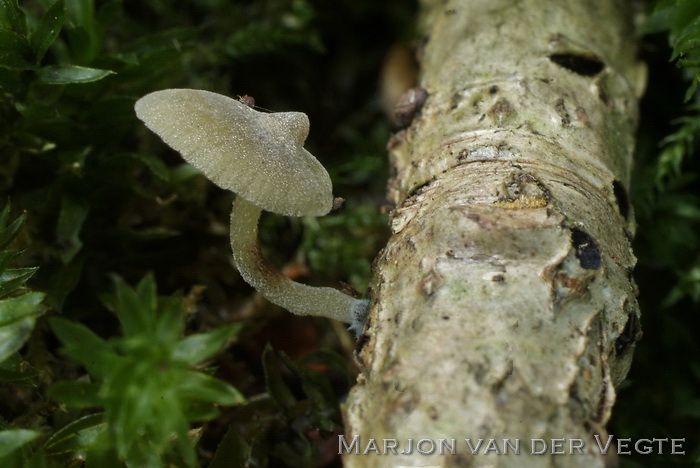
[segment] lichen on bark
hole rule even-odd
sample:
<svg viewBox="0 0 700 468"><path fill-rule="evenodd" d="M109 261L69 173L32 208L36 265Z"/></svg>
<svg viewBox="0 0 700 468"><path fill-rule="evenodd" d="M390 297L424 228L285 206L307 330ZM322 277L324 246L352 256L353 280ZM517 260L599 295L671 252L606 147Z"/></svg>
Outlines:
<svg viewBox="0 0 700 468"><path fill-rule="evenodd" d="M635 341L641 336L635 286L630 276L636 259L629 248L635 225L626 192L629 183L639 95L644 87L644 67L636 62L629 4L624 1L455 0L446 2L424 0L421 24L426 37L421 54L420 86L429 94L420 112L409 127L394 135L390 144L393 175L389 188L392 236L375 265L369 321L356 356L362 372L345 406L346 439L359 434L360 445L371 439L457 439L457 454L366 456L346 453L345 466L372 467L420 462L443 466L600 466L611 462L595 450L594 434L607 439L605 429L615 398L615 387L628 372ZM586 451L565 457L522 455L496 458L467 451L464 439L521 439L525 445L533 438L583 439Z"/></svg>

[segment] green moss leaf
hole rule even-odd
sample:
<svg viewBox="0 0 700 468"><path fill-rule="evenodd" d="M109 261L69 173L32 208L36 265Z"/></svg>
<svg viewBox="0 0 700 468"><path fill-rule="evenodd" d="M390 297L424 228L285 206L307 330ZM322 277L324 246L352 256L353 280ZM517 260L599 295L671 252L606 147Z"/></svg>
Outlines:
<svg viewBox="0 0 700 468"><path fill-rule="evenodd" d="M67 3L67 15L73 27L68 30L68 40L71 51L71 55L76 64L88 64L98 56L102 40L102 36L98 30L96 22L94 0L72 0Z"/></svg>
<svg viewBox="0 0 700 468"><path fill-rule="evenodd" d="M87 408L98 407L102 405L103 400L99 393L100 389L100 385L95 383L83 382L69 382L68 381L55 383L49 390L49 396L55 400L63 403L71 407L80 408Z"/></svg>
<svg viewBox="0 0 700 468"><path fill-rule="evenodd" d="M123 334L127 337L132 337L141 336L152 337L155 328L156 320L156 307L157 299L154 292L154 278L149 274L144 277L139 285L137 290L130 288L121 278L117 278L116 289L116 309L120 321Z"/></svg>
<svg viewBox="0 0 700 468"><path fill-rule="evenodd" d="M66 454L70 454L70 458L65 460L66 464L78 454L85 453L88 449L97 439L98 435L104 431L106 427L103 412L82 417L70 423L63 427L55 433L45 442L43 447L45 452L48 456L60 456Z"/></svg>
<svg viewBox="0 0 700 468"><path fill-rule="evenodd" d="M158 310L158 317L153 338L159 342L166 344L170 347L174 346L181 338L184 331L184 320L185 314L183 306L183 299L179 293L171 297L162 299L159 303Z"/></svg>
<svg viewBox="0 0 700 468"><path fill-rule="evenodd" d="M2 362L21 348L33 329L37 318L45 312L45 307L42 303L45 294L36 292L17 295L17 290L24 286L25 282L36 272L36 268L28 268L8 269L10 265L19 258L21 252L5 250L0 252L0 298L6 297L0 300L0 362ZM10 207L8 202L0 213L0 249L8 247L16 237L24 224L25 218L24 214L8 224ZM13 293L15 297L7 297Z"/></svg>
<svg viewBox="0 0 700 468"><path fill-rule="evenodd" d="M250 454L250 448L242 439L235 428L230 428L217 448L215 455L208 468L227 468L247 465L246 461Z"/></svg>
<svg viewBox="0 0 700 468"><path fill-rule="evenodd" d="M685 297L689 297L695 304L700 303L700 260L698 260L687 270L678 275L679 276L678 281L666 297L662 303L662 307L670 307L672 306Z"/></svg>
<svg viewBox="0 0 700 468"><path fill-rule="evenodd" d="M15 238L24 224L26 217L24 213L11 223L12 224L7 225L7 220L10 208L8 203L5 207L0 215L0 249L6 248Z"/></svg>
<svg viewBox="0 0 700 468"><path fill-rule="evenodd" d="M284 353L280 353L280 357L287 368L300 378L302 387L309 400L311 406L310 411L313 414L316 425L321 429L330 432L334 430L335 426L329 415L333 415L337 410L336 398L332 390L329 380L323 374L308 367L297 364Z"/></svg>
<svg viewBox="0 0 700 468"><path fill-rule="evenodd" d="M102 79L114 73L112 70L91 68L73 65L61 65L59 66L52 66L44 67L38 70L38 81L47 84L74 84L94 82Z"/></svg>
<svg viewBox="0 0 700 468"><path fill-rule="evenodd" d="M56 0L46 12L33 32L30 37L30 43L35 55L35 62L39 64L48 49L56 39L62 28L65 20L65 8L63 0Z"/></svg>
<svg viewBox="0 0 700 468"><path fill-rule="evenodd" d="M142 305L145 310L145 313L155 315L158 305L157 287L152 273L147 273L138 284L135 290L137 301ZM123 285L125 287L129 286Z"/></svg>
<svg viewBox="0 0 700 468"><path fill-rule="evenodd" d="M31 55L31 49L26 39L18 34L12 31L0 28L0 67L16 70L30 70L34 68L34 64L29 58Z"/></svg>
<svg viewBox="0 0 700 468"><path fill-rule="evenodd" d="M235 336L243 327L239 324L232 324L220 327L207 333L203 333L192 335L179 342L175 348L173 354L173 359L180 360L189 365L196 365L211 357L219 351L231 337Z"/></svg>
<svg viewBox="0 0 700 468"><path fill-rule="evenodd" d="M82 274L84 263L84 257L78 256L68 264L54 269L47 276L49 279L49 286L46 292L46 304L57 310L62 310L64 302L68 296L74 289L78 283Z"/></svg>
<svg viewBox="0 0 700 468"><path fill-rule="evenodd" d="M12 430L0 431L0 458L9 455L10 453L37 438L41 433L37 431L18 429Z"/></svg>
<svg viewBox="0 0 700 468"><path fill-rule="evenodd" d="M18 269L11 269L3 272L0 276L0 297L3 297L23 285L36 272L38 268L20 268Z"/></svg>
<svg viewBox="0 0 700 468"><path fill-rule="evenodd" d="M155 176L164 181L170 181L170 171L167 165L159 158L151 154L139 153L137 156L150 170Z"/></svg>
<svg viewBox="0 0 700 468"><path fill-rule="evenodd" d="M41 303L44 297L43 293L29 293L21 296L0 300L0 361L4 360L14 353L19 350L29 336L35 324L37 318L44 313L45 309Z"/></svg>
<svg viewBox="0 0 700 468"><path fill-rule="evenodd" d="M97 377L101 377L115 365L115 361L118 357L111 345L84 326L62 318L53 318L50 322L52 330L64 345L63 352L85 366L91 374Z"/></svg>
<svg viewBox="0 0 700 468"><path fill-rule="evenodd" d="M0 26L13 31L25 37L28 33L28 30L26 17L23 11L19 7L17 0L0 0Z"/></svg>
<svg viewBox="0 0 700 468"><path fill-rule="evenodd" d="M177 385L177 389L178 393L187 399L215 403L222 405L233 405L241 403L245 401L243 395L232 386L220 380L200 372L189 372L186 378Z"/></svg>
<svg viewBox="0 0 700 468"><path fill-rule="evenodd" d="M284 410L289 410L297 404L297 400L285 382L277 366L274 351L268 342L263 353L263 362L266 384L266 386L270 395L280 408Z"/></svg>
<svg viewBox="0 0 700 468"><path fill-rule="evenodd" d="M88 214L89 210L89 206L85 203L80 202L68 197L62 197L57 228L57 243L61 249L60 253L60 257L64 265L70 263L81 248L83 244L79 237L79 233Z"/></svg>
<svg viewBox="0 0 700 468"><path fill-rule="evenodd" d="M4 273L7 268L15 261L21 256L22 252L10 251L4 250L6 251L0 251L0 274ZM2 287L1 283L0 287Z"/></svg>

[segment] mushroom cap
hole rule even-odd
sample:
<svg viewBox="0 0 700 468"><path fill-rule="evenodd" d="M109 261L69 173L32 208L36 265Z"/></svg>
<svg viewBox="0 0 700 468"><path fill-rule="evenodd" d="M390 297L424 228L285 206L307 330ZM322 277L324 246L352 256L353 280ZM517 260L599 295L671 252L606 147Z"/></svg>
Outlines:
<svg viewBox="0 0 700 468"><path fill-rule="evenodd" d="M222 95L202 90L186 89L167 89L148 94L135 103L136 115L167 144L182 154L185 160L203 172L206 177L221 187L232 191L265 210L289 216L322 216L331 210L333 200L331 180L326 170L314 156L302 147L310 130L307 114L296 112L262 113L238 101Z"/></svg>

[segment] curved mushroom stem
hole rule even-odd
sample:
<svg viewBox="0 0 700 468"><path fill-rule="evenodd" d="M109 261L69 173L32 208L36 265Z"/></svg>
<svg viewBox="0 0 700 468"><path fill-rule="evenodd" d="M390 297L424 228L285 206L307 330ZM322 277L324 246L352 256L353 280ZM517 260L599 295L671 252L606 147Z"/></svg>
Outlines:
<svg viewBox="0 0 700 468"><path fill-rule="evenodd" d="M260 207L238 196L234 202L231 215L231 228L230 232L234 263L245 281L251 285L270 301L298 315L321 316L352 324L350 328L359 333L364 323L368 299L356 299L335 289L326 287L314 287L295 282L285 276L270 265L262 255L258 241L258 222L261 211Z"/></svg>

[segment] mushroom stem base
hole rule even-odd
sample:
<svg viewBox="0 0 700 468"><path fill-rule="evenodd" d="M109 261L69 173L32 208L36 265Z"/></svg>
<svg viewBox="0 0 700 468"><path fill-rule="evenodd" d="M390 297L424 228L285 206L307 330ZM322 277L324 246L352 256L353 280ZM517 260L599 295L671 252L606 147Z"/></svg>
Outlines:
<svg viewBox="0 0 700 468"><path fill-rule="evenodd" d="M230 232L234 263L244 280L270 301L298 315L308 315L325 317L348 323L353 322L353 315L357 315L358 303L362 301L366 304L366 300L358 300L335 289L326 287L313 287L292 281L272 266L262 255L258 241L258 223L262 208L238 196L234 202L231 215L231 228Z"/></svg>

